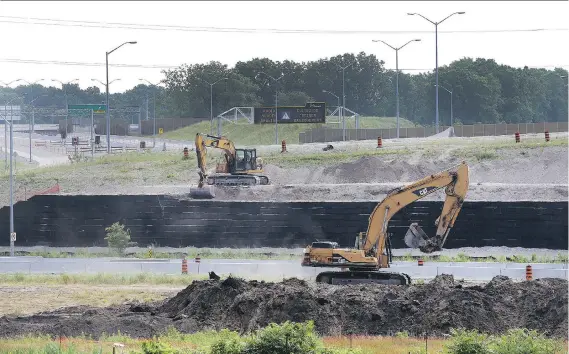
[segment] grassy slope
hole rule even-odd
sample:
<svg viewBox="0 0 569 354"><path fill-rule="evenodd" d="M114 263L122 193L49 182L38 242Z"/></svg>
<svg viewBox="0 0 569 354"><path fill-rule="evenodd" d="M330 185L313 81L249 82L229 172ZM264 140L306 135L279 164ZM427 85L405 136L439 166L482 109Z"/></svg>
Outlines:
<svg viewBox="0 0 569 354"><path fill-rule="evenodd" d="M263 145L274 144L274 124L255 125L249 124L245 121L241 121L236 124L223 121L222 134L233 140L236 145ZM285 140L289 144L297 144L299 141L299 133L309 129L324 126L334 128L338 128L337 124L282 124L278 126L279 140ZM162 137L166 139L181 140L192 140L196 133L209 133L210 129L210 121L204 121L186 127L163 134ZM396 128L396 119L385 117L360 117L360 128ZM414 127L413 123L405 119L400 119L400 127ZM351 119L346 122L348 128L354 128L354 120Z"/></svg>

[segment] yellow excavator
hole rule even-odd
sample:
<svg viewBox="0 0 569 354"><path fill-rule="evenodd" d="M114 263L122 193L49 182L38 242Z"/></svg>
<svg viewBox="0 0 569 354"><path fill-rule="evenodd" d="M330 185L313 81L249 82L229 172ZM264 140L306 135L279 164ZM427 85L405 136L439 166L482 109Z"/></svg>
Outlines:
<svg viewBox="0 0 569 354"><path fill-rule="evenodd" d="M387 232L389 220L400 210L406 206L440 189L445 187L446 197L441 214L435 222L437 229L435 236L430 238L426 234L416 222L411 224L404 238L405 244L411 248L418 248L425 253L431 253L441 249L462 207L469 186L468 165L464 162L458 165L436 174L424 178L411 184L393 190L375 207L369 218L367 232L362 232L356 237L355 248L340 248L336 242L322 241L314 242L305 249L302 266L313 267L340 267L346 271L330 271L319 273L315 281L332 284L377 283L400 285L406 285L412 283L409 274L381 271L380 268L389 268L392 259L390 239Z"/></svg>
<svg viewBox="0 0 569 354"><path fill-rule="evenodd" d="M214 186L242 186L265 185L269 184L269 177L262 175L263 171L262 159L256 155L256 149L236 149L233 142L224 136L216 136L205 134L197 133L195 139L195 149L197 157L199 179L198 186L190 188L190 196L194 198L215 198ZM207 147L212 148L222 149L224 153L224 161L217 164L215 174L209 176L206 169Z"/></svg>

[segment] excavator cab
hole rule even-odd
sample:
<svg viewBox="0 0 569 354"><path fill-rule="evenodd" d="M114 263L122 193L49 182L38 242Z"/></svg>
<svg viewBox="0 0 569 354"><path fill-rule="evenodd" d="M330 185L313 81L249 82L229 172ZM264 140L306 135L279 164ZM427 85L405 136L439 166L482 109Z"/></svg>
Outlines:
<svg viewBox="0 0 569 354"><path fill-rule="evenodd" d="M246 173L249 171L257 170L257 162L256 149L236 149L236 158L234 170L231 171L231 173Z"/></svg>

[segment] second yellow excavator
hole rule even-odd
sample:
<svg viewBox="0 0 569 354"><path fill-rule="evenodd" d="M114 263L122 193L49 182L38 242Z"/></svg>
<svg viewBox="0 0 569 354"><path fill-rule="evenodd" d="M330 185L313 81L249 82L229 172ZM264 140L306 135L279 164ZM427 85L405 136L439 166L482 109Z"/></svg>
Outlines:
<svg viewBox="0 0 569 354"><path fill-rule="evenodd" d="M411 248L418 248L425 253L431 253L441 249L462 207L469 186L468 165L464 162L457 166L424 178L409 185L401 187L390 192L374 209L369 218L367 232L362 232L356 237L355 248L339 248L337 242L322 241L314 242L305 249L302 266L313 267L341 267L350 271L323 272L317 275L316 282L321 282L333 284L376 283L400 285L410 284L411 280L407 274L383 271L379 271L380 268L389 268L392 257L390 241L387 232L389 220L400 210L406 206L440 189L445 187L446 197L441 214L434 223L438 227L434 237L428 237L418 224L412 223L404 238L406 245Z"/></svg>
<svg viewBox="0 0 569 354"><path fill-rule="evenodd" d="M269 184L269 177L260 174L263 173L262 159L256 155L256 149L236 149L233 142L224 136L219 137L206 134L197 133L195 139L195 149L197 157L199 180L197 188L190 188L190 196L196 198L215 198L215 193L213 187L217 185L230 186L241 186L264 185ZM222 149L224 153L224 161L216 166L216 173L212 175L208 175L206 167L207 147Z"/></svg>

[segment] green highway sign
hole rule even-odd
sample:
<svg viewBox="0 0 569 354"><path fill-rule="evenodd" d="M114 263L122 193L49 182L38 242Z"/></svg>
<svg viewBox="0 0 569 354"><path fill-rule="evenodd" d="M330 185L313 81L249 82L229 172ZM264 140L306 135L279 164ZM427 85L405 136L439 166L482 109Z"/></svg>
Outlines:
<svg viewBox="0 0 569 354"><path fill-rule="evenodd" d="M93 113L100 114L105 113L106 111L106 105L102 104L80 104L76 105L68 105L68 110L93 110Z"/></svg>

